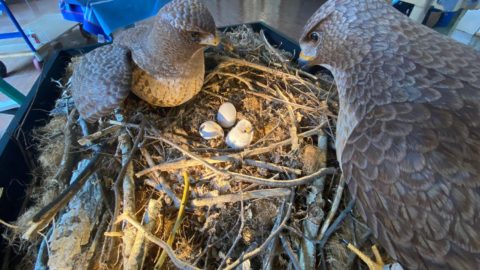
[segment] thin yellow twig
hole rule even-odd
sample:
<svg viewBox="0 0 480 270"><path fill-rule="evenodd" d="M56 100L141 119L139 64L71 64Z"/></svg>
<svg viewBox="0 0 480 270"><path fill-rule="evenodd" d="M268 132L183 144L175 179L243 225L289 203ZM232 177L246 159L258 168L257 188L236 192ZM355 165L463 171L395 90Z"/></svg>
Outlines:
<svg viewBox="0 0 480 270"><path fill-rule="evenodd" d="M175 238L176 233L178 230L181 224L183 218L184 212L185 207L188 199L189 189L189 176L187 172L183 170L184 186L183 194L182 196L181 203L177 217L174 225L169 237L167 241L167 244L171 247ZM163 250L160 257L155 266L155 269L161 269L167 255L166 251L164 250Z"/></svg>

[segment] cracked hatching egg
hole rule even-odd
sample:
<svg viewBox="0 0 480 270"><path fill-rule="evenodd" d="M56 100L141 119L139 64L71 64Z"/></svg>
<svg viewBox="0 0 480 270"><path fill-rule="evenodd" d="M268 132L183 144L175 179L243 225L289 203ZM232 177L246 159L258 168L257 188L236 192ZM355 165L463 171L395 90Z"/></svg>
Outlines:
<svg viewBox="0 0 480 270"><path fill-rule="evenodd" d="M215 122L213 121L206 121L200 125L199 132L202 138L206 139L207 140L214 139L222 137L224 137L224 132L221 126Z"/></svg>
<svg viewBox="0 0 480 270"><path fill-rule="evenodd" d="M226 140L226 144L230 147L234 149L241 149L245 148L251 144L253 137L253 126L248 120L242 119L237 124L227 135Z"/></svg>

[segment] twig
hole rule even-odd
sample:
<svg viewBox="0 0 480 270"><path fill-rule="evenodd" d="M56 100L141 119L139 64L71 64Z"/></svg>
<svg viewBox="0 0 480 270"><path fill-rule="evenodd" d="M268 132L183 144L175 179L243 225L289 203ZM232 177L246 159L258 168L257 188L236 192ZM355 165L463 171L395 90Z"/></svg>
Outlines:
<svg viewBox="0 0 480 270"><path fill-rule="evenodd" d="M51 227L47 233L45 238L43 239L39 248L34 267L34 270L47 270L47 258L48 252L47 242L50 237L53 232L53 227Z"/></svg>
<svg viewBox="0 0 480 270"><path fill-rule="evenodd" d="M132 225L137 229L144 234L146 238L160 247L166 251L169 257L172 262L177 268L189 270L199 270L201 269L192 265L177 258L172 248L165 242L154 235L148 231L137 221L133 217L121 214L123 215L118 217L115 223L120 223L118 222L126 221Z"/></svg>
<svg viewBox="0 0 480 270"><path fill-rule="evenodd" d="M143 133L145 124L145 121L143 121L140 127L139 132L136 137L133 145L128 154L126 152L122 158L122 167L113 185L114 197L114 211L112 221L116 219L120 212L121 199L120 188L123 184L124 179L126 174L129 169L130 164L134 154L138 148L138 144L139 144L142 138ZM115 246L116 240L115 238L111 238L109 243L108 252L107 252L109 260L112 258L112 248ZM110 232L118 232L118 223L112 223L110 227Z"/></svg>
<svg viewBox="0 0 480 270"><path fill-rule="evenodd" d="M165 180L157 171L152 171L151 175L155 181L155 183L153 186L156 190L162 191L168 196L171 198L176 208L179 208L181 203L177 196L175 194L171 189L167 182ZM139 149L150 167L156 166L155 165L147 149L143 147Z"/></svg>
<svg viewBox="0 0 480 270"><path fill-rule="evenodd" d="M1 219L0 220L0 224L1 224L9 228L14 229L14 230L19 229L19 226L14 225L7 222Z"/></svg>
<svg viewBox="0 0 480 270"><path fill-rule="evenodd" d="M240 219L241 221L239 230L237 235L233 243L224 258L223 258L221 263L217 269L220 270L225 264L227 260L231 255L231 254L241 238L242 238L242 234L244 227L245 223L244 212L244 201L243 194L244 196L243 190L240 190L239 198L241 211L240 212Z"/></svg>
<svg viewBox="0 0 480 270"><path fill-rule="evenodd" d="M283 67L285 68L285 63L289 62L289 60L287 59L276 50L268 41L266 37L263 29L261 29L260 32L260 36L264 43L265 43L267 50L275 56L281 62Z"/></svg>
<svg viewBox="0 0 480 270"><path fill-rule="evenodd" d="M310 175L300 178L292 180L273 180L250 176L232 172L228 172L232 177L232 179L239 181L243 181L273 187L292 187L309 184L317 178L330 174L336 173L336 168L324 168Z"/></svg>
<svg viewBox="0 0 480 270"><path fill-rule="evenodd" d="M229 270L234 269L244 261L248 260L262 253L272 240L274 240L281 231L283 230L286 223L289 219L291 214L293 201L294 197L294 192L292 192L290 199L288 203L286 215L285 216L281 223L276 230L272 232L269 236L262 244L262 245L247 253L242 255L242 256L231 264L227 266L224 270Z"/></svg>
<svg viewBox="0 0 480 270"><path fill-rule="evenodd" d="M95 228L97 231L91 244L87 251L85 251L92 255L90 255L92 259L86 267L88 269L93 269L94 265L98 264L98 263L101 258L101 250L98 252L101 247L99 247L99 246L104 238L103 235L108 226L108 221L109 221L108 217L111 216L111 213L107 211L104 211L103 216L100 222Z"/></svg>
<svg viewBox="0 0 480 270"><path fill-rule="evenodd" d="M78 175L76 179L58 196L51 202L44 207L34 216L30 222L29 227L26 231L21 237L25 239L30 239L31 235L36 232L43 229L53 218L70 200L82 187L89 178L96 170L98 165L103 158L100 154L101 151L95 151L93 156L90 160L88 164Z"/></svg>
<svg viewBox="0 0 480 270"><path fill-rule="evenodd" d="M216 68L224 68L231 65L237 65L246 66L252 68L277 76L291 80L296 81L311 88L316 89L320 92L320 90L326 92L326 91L320 88L314 84L310 82L305 80L300 77L274 69L261 65L250 62L245 60L227 57L214 57L224 61Z"/></svg>
<svg viewBox="0 0 480 270"><path fill-rule="evenodd" d="M122 165L126 170L124 178L121 180L122 184L123 196L123 213L127 214L132 215L136 212L135 207L135 191L133 165L131 161L133 154L131 142L128 134L124 132L120 135L118 139L121 152L122 156ZM123 233L124 234L122 238L123 242L123 263L126 267L129 262L132 248L135 240L135 233L130 226L132 225L124 224ZM142 129L139 135L136 137L141 137ZM131 153L131 156L128 155Z"/></svg>
<svg viewBox="0 0 480 270"><path fill-rule="evenodd" d="M97 151L89 164L82 173L80 173L76 180L66 189L51 202L41 209L32 219L29 223L29 227L21 237L25 239L29 239L33 233L37 232L46 227L53 218L68 202L81 188L89 177L94 171L94 166L98 160L100 151ZM52 179L63 180L71 177L72 170L70 169L72 164L72 156L70 152L72 143L71 132L75 110L72 110L67 118L67 122L64 129L64 148L62 157L59 168Z"/></svg>
<svg viewBox="0 0 480 270"><path fill-rule="evenodd" d="M234 78L238 80L246 85L248 89L253 90L253 88L251 84L248 80L243 77L241 77L237 75L231 73L221 72L216 71L215 74L218 75L226 76Z"/></svg>
<svg viewBox="0 0 480 270"><path fill-rule="evenodd" d="M294 270L298 270L302 269L300 266L298 259L295 253L291 247L287 239L286 240L282 233L280 233L279 236L283 248L290 259L290 261L293 265Z"/></svg>
<svg viewBox="0 0 480 270"><path fill-rule="evenodd" d="M271 270L273 266L272 264L274 257L274 251L277 244L277 240L275 237L268 245L265 250L266 257L265 255L262 261L262 269L265 270ZM276 231L281 224L283 218L285 202L284 200L283 204L279 207L275 222L271 230L272 233Z"/></svg>
<svg viewBox="0 0 480 270"><path fill-rule="evenodd" d="M186 204L188 199L189 193L189 189L190 181L188 173L185 171L183 171L184 184L184 188L180 207L177 216L175 223L168 239L167 240L167 245L172 246L176 234L181 224L183 217ZM166 252L165 248L162 252L160 257L155 266L155 269L161 269L166 257Z"/></svg>
<svg viewBox="0 0 480 270"><path fill-rule="evenodd" d="M144 269L143 264L145 260L148 250L148 246L146 242L145 235L141 232L137 232L135 235L135 239L128 262L124 267L124 269ZM144 214L143 221L145 230L151 232L154 228L156 221L157 217L161 210L161 206L158 200L151 199L148 203L147 209Z"/></svg>
<svg viewBox="0 0 480 270"><path fill-rule="evenodd" d="M255 183L272 187L290 187L302 185L307 184L319 177L329 174L333 174L336 170L333 168L327 168L321 169L315 173L304 177L293 180L273 180L267 179L251 176L245 175L238 173L226 171L222 171L213 166L198 155L194 154L187 150L182 148L176 144L168 140L161 136L159 131L154 128L151 128L159 140L164 142L188 156L196 160L206 167L211 170L218 175L225 177L229 177L233 180L239 181L243 181L251 183ZM148 169L136 174L139 175L143 175L140 173L147 171Z"/></svg>
<svg viewBox="0 0 480 270"><path fill-rule="evenodd" d="M348 204L345 209L341 212L332 224L325 232L320 239L319 243L318 243L321 249L323 249L323 248L327 242L329 237L338 229L338 227L348 214L352 211L353 207L355 204L355 199L352 199Z"/></svg>
<svg viewBox="0 0 480 270"><path fill-rule="evenodd" d="M244 150L243 152L215 157L207 158L203 158L197 157L203 161L199 161L198 159L188 160L182 160L174 162L163 163L141 171L136 173L136 176L139 177L143 176L154 171L171 171L189 167L199 166L207 162L211 164L214 163L219 163L228 162L232 160L236 160L241 161L245 157L253 156L263 154L269 152L274 149L291 144L292 140L290 138L280 142L274 143L266 147L251 149ZM305 132L297 135L300 138L305 138L314 135L318 134L319 130L324 126L321 125L317 127ZM181 151L186 151L182 149Z"/></svg>
<svg viewBox="0 0 480 270"><path fill-rule="evenodd" d="M302 174L302 170L298 169L296 169L275 164L262 161L255 160L249 159L245 159L244 161L246 165L254 166L260 168L267 169L273 171L287 173L292 173L297 175L301 175Z"/></svg>
<svg viewBox="0 0 480 270"><path fill-rule="evenodd" d="M342 196L345 184L345 177L342 175L340 179L331 208L327 217L327 218L322 226L320 233L317 239L319 239L319 240L324 238L325 233L330 225L330 224L334 217L336 212L338 209Z"/></svg>
<svg viewBox="0 0 480 270"><path fill-rule="evenodd" d="M308 216L302 223L303 230L306 236L313 239L317 236L321 223L324 218L323 206L324 202L322 194L324 189L324 185L325 177L320 177L314 181L310 187L310 190L306 198L306 202L308 211ZM299 254L300 264L303 269L315 269L317 264L316 259L317 250L314 242L306 240L304 237L300 244L301 248ZM319 131L318 142L318 149L320 150L316 158L318 162L317 164L322 167L326 166L327 152L328 140L326 135L323 131Z"/></svg>
<svg viewBox="0 0 480 270"><path fill-rule="evenodd" d="M59 181L63 181L71 178L72 168L73 159L71 151L72 143L72 133L73 119L76 111L74 108L70 113L67 118L67 122L63 131L64 135L64 146L62 158L58 169L56 173L52 178Z"/></svg>
<svg viewBox="0 0 480 270"><path fill-rule="evenodd" d="M215 205L227 203L232 203L240 201L250 200L255 199L264 199L274 197L285 197L290 196L292 190L285 188L277 188L275 189L266 189L256 190L245 192L238 194L233 194L221 195L216 197L195 199L191 201L191 206L196 207L202 207L206 206L210 207Z"/></svg>
<svg viewBox="0 0 480 270"><path fill-rule="evenodd" d="M245 90L246 93L259 97L263 98L270 101L274 101L300 109L307 111L314 112L318 111L318 109L303 105L298 104L290 101L281 99L264 94L256 92L252 90L252 91ZM255 81L254 83L257 84L261 85L261 83Z"/></svg>
<svg viewBox="0 0 480 270"><path fill-rule="evenodd" d="M106 128L96 132L92 134L87 135L79 139L77 142L82 146L88 145L93 143L93 141L98 139L102 137L112 133L115 132L121 128L122 127L117 125L113 125Z"/></svg>
<svg viewBox="0 0 480 270"><path fill-rule="evenodd" d="M202 158L186 150L174 143L167 139L163 137L157 129L153 128L153 131L157 137L157 139L167 144L193 159L198 161L198 162L216 173L220 175L224 175L226 174L222 171L221 171L207 162ZM137 173L137 177L142 175L143 174Z"/></svg>
<svg viewBox="0 0 480 270"><path fill-rule="evenodd" d="M290 136L292 140L292 151L297 151L299 147L299 139L297 133L297 128L296 126L297 124L294 112L291 105L287 105L287 107L289 114L290 120L291 120L289 132L290 132ZM277 85L274 85L275 88L279 96L283 98L286 101L288 101L287 97L283 94Z"/></svg>

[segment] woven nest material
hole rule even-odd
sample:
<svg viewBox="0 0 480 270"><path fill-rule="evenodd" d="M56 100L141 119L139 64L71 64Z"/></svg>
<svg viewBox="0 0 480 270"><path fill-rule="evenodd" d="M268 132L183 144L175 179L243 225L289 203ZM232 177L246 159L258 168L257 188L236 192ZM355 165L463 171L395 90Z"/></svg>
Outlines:
<svg viewBox="0 0 480 270"><path fill-rule="evenodd" d="M353 255L349 260L345 247L339 243L340 238L364 243L370 237L364 225L352 217L346 225L335 221L349 213L348 196L341 193L344 183L339 182L332 142L337 110L336 91L332 78L326 73L312 75L297 69L290 54L272 47L262 35L245 26L223 33L222 45L206 52L207 73L202 91L185 105L169 109L152 107L132 94L127 99L123 107L93 126L79 120L69 93L69 84L65 83L65 90L52 113L51 123L62 123L36 132L41 153L39 160L44 170L37 191L54 182L68 186L71 178L78 181L85 174L86 182L76 195L68 199L68 205L55 211L56 223L49 223L53 217L46 217L37 211L55 197L50 191L47 199L36 196L37 205L20 219L16 233L33 240L41 229L49 240L49 253L42 238L31 243L41 244L36 258L36 265L47 265L53 269L83 269L88 266L94 269L187 268L195 267L208 269L221 268L232 269L240 265L245 269L285 269L326 265L334 269L344 269L353 263ZM237 119L248 119L254 126L254 140L246 150L234 150L227 147L223 139L205 140L199 135L199 127L204 121L214 120L219 107L224 102L233 102L238 112ZM48 139L63 143L53 151ZM162 256L164 244L171 245ZM67 83L71 70L64 79Z"/></svg>

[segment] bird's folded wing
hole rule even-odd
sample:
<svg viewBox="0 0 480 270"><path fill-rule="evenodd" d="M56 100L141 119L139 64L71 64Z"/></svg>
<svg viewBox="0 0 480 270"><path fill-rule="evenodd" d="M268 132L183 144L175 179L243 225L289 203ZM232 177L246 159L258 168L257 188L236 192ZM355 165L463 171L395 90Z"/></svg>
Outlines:
<svg viewBox="0 0 480 270"><path fill-rule="evenodd" d="M72 77L72 85L71 89L73 98L76 106L81 116L88 122L95 122L101 117L108 115L114 109L120 105L128 95L131 88L132 74L130 55L129 51L123 47L111 45L107 45L94 50L82 57L80 61L74 66L74 71Z"/></svg>
<svg viewBox="0 0 480 270"><path fill-rule="evenodd" d="M393 104L377 107L367 114L354 130L348 140L342 155L342 168L351 192L357 198L359 210L367 221L374 234L393 257L405 264L408 269L427 269L426 265L444 267L455 269L476 269L480 264L480 152L479 109L465 100L464 108L450 111L429 104L413 103ZM469 120L468 115L476 117Z"/></svg>

